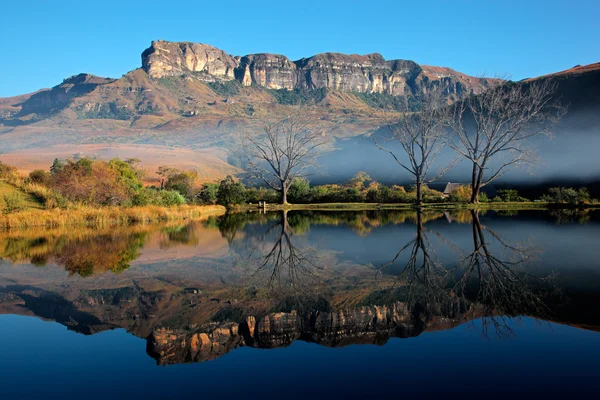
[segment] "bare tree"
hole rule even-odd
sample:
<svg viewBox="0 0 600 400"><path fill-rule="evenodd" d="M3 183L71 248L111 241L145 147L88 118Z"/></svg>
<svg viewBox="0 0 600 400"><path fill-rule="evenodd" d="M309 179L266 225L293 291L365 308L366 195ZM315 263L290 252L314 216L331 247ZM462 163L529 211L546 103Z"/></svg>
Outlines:
<svg viewBox="0 0 600 400"><path fill-rule="evenodd" d="M241 143L242 157L247 161L248 171L255 177L260 179L268 186L281 194L281 203L286 205L288 190L295 177L305 177L310 173L310 168L315 166L315 162L325 141L324 135L313 119L302 110L298 110L297 114L273 121L263 121L261 133L246 131L241 134Z"/></svg>
<svg viewBox="0 0 600 400"><path fill-rule="evenodd" d="M408 97L404 98L399 111L399 120L388 125L392 135L389 139L400 144L403 152L407 155L409 161L404 161L404 157L378 143L373 135L373 139L378 148L390 154L401 167L412 175L416 188L416 205L420 206L422 202L422 186L438 179L448 171L454 164L445 168L432 178L429 174L431 168L444 143L443 139L447 122L450 116L449 110L443 96L443 91L440 87L432 86L422 95L421 109L417 112L413 112L410 107Z"/></svg>
<svg viewBox="0 0 600 400"><path fill-rule="evenodd" d="M565 111L556 97L557 83L551 79L542 79L527 83L516 83L497 80L497 84L483 93L470 96L454 105L453 114L449 125L455 136L448 142L450 147L472 163L472 176L471 180L472 190L471 203L478 203L481 188L498 178L514 167L530 164L535 161L535 154L532 149L527 147L528 138L550 133L549 128L561 118Z"/></svg>

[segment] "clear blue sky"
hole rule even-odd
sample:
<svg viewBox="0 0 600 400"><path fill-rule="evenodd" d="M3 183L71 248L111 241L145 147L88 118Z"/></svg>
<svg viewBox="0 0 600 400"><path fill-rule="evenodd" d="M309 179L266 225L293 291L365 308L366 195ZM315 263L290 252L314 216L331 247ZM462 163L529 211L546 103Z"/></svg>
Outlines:
<svg viewBox="0 0 600 400"><path fill-rule="evenodd" d="M486 1L400 1L346 1L324 0L316 2L280 1L135 1L129 0L111 1L16 0L3 2L0 8L0 97L16 95L55 85L68 76L83 72L116 78L141 65L140 54L155 39L209 43L235 55L262 52L285 54L293 60L327 51L362 54L379 52L387 59L410 59L422 64L448 66L468 74L510 74L515 80L570 68L575 65L600 61L600 0Z"/></svg>

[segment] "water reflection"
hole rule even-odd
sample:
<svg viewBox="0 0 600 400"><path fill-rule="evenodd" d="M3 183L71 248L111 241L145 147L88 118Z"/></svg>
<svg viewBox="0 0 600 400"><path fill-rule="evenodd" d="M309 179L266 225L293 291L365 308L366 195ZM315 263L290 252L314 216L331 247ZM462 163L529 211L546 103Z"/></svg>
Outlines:
<svg viewBox="0 0 600 400"><path fill-rule="evenodd" d="M594 306L600 298L600 270L587 267L597 264L598 252L588 240L600 232L594 213L586 212L585 226L573 221L560 226L550 213L521 211L516 215L443 210L430 212L408 211L239 213L231 214L200 223L127 228L116 231L81 230L77 231L7 232L0 234L0 257L17 265L0 264L0 313L35 315L57 321L84 334L120 327L148 340L148 352L162 364L210 360L240 346L267 348L285 346L298 339L329 346L342 346L355 343L384 343L391 337L412 337L433 329L448 329L465 322L480 320L485 334L493 332L501 336L513 334L505 320L510 317L529 316L597 329L600 324L600 314ZM557 253L570 260L569 268L556 268ZM578 244L568 243L561 247L567 239L576 239Z"/></svg>

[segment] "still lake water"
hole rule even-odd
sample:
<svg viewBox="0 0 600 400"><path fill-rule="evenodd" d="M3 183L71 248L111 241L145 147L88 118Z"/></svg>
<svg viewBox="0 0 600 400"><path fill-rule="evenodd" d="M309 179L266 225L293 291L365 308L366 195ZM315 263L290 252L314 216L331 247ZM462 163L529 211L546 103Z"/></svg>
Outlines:
<svg viewBox="0 0 600 400"><path fill-rule="evenodd" d="M231 214L200 223L100 230L67 230L0 232L0 389L3 398L82 396L86 398L125 397L166 398L200 395L259 397L332 397L385 394L490 397L514 394L551 396L596 393L600 370L600 211L528 211L512 212L412 212L406 211L257 213Z"/></svg>

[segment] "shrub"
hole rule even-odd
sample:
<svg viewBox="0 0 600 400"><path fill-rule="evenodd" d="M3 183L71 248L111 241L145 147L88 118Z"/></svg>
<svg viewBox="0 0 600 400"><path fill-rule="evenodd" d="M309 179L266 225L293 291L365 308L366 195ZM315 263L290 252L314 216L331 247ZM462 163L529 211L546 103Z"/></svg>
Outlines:
<svg viewBox="0 0 600 400"><path fill-rule="evenodd" d="M268 203L276 203L280 202L281 198L280 193L272 189L268 189L263 187L257 188L250 188L246 189L245 194L245 201L249 203L257 203L261 201L265 201Z"/></svg>
<svg viewBox="0 0 600 400"><path fill-rule="evenodd" d="M127 180L122 179L120 171L112 167L107 163L103 161L93 161L88 158L83 158L75 162L69 161L57 172L52 175L51 183L51 187L69 200L74 202L91 205L129 205L133 196L132 189Z"/></svg>
<svg viewBox="0 0 600 400"><path fill-rule="evenodd" d="M156 205L169 207L172 206L176 206L185 204L186 202L185 198L178 192L174 190L163 190L158 192L157 202L153 204Z"/></svg>
<svg viewBox="0 0 600 400"><path fill-rule="evenodd" d="M32 183L46 185L49 183L50 179L50 173L39 169L31 172L30 171L29 178Z"/></svg>
<svg viewBox="0 0 600 400"><path fill-rule="evenodd" d="M294 178L288 190L288 196L289 200L293 203L303 203L309 201L310 187L309 181L305 178Z"/></svg>
<svg viewBox="0 0 600 400"><path fill-rule="evenodd" d="M524 202L529 201L529 200L519 195L517 190L513 189L499 189L498 192L498 196L505 202Z"/></svg>
<svg viewBox="0 0 600 400"><path fill-rule="evenodd" d="M197 178L197 172L176 172L169 175L167 180L164 186L165 189L170 190L174 190L178 192L187 199L191 199L193 196L192 192Z"/></svg>
<svg viewBox="0 0 600 400"><path fill-rule="evenodd" d="M267 90L276 100L279 104L290 105L299 105L314 104L323 100L327 93L327 88L319 88L317 89L295 89L291 90L285 89L269 89Z"/></svg>
<svg viewBox="0 0 600 400"><path fill-rule="evenodd" d="M589 192L587 188L582 188L578 190L572 188L556 187L548 189L548 193L542 196L541 200L552 203L582 204L588 203L590 200L590 196Z"/></svg>
<svg viewBox="0 0 600 400"><path fill-rule="evenodd" d="M449 196L448 198L450 202L469 202L471 199L472 192L471 185L461 185L453 191Z"/></svg>
<svg viewBox="0 0 600 400"><path fill-rule="evenodd" d="M7 165L1 162L0 163L0 178L5 179L9 179L14 178L17 174L18 176L17 168L12 166Z"/></svg>
<svg viewBox="0 0 600 400"><path fill-rule="evenodd" d="M217 203L223 205L234 205L243 203L245 200L245 188L243 184L234 180L232 176L228 176L223 180L221 181L219 187L217 195Z"/></svg>
<svg viewBox="0 0 600 400"><path fill-rule="evenodd" d="M14 191L15 192L11 192L3 194L4 201L5 205L3 211L5 213L11 213L23 210L25 207L25 202L21 196L18 192Z"/></svg>
<svg viewBox="0 0 600 400"><path fill-rule="evenodd" d="M203 184L198 194L197 195L197 199L201 202L205 204L216 204L217 200L217 196L219 185L210 183L208 184Z"/></svg>
<svg viewBox="0 0 600 400"><path fill-rule="evenodd" d="M223 96L230 96L238 94L241 86L239 82L235 80L219 82L210 82L206 84L217 94Z"/></svg>

